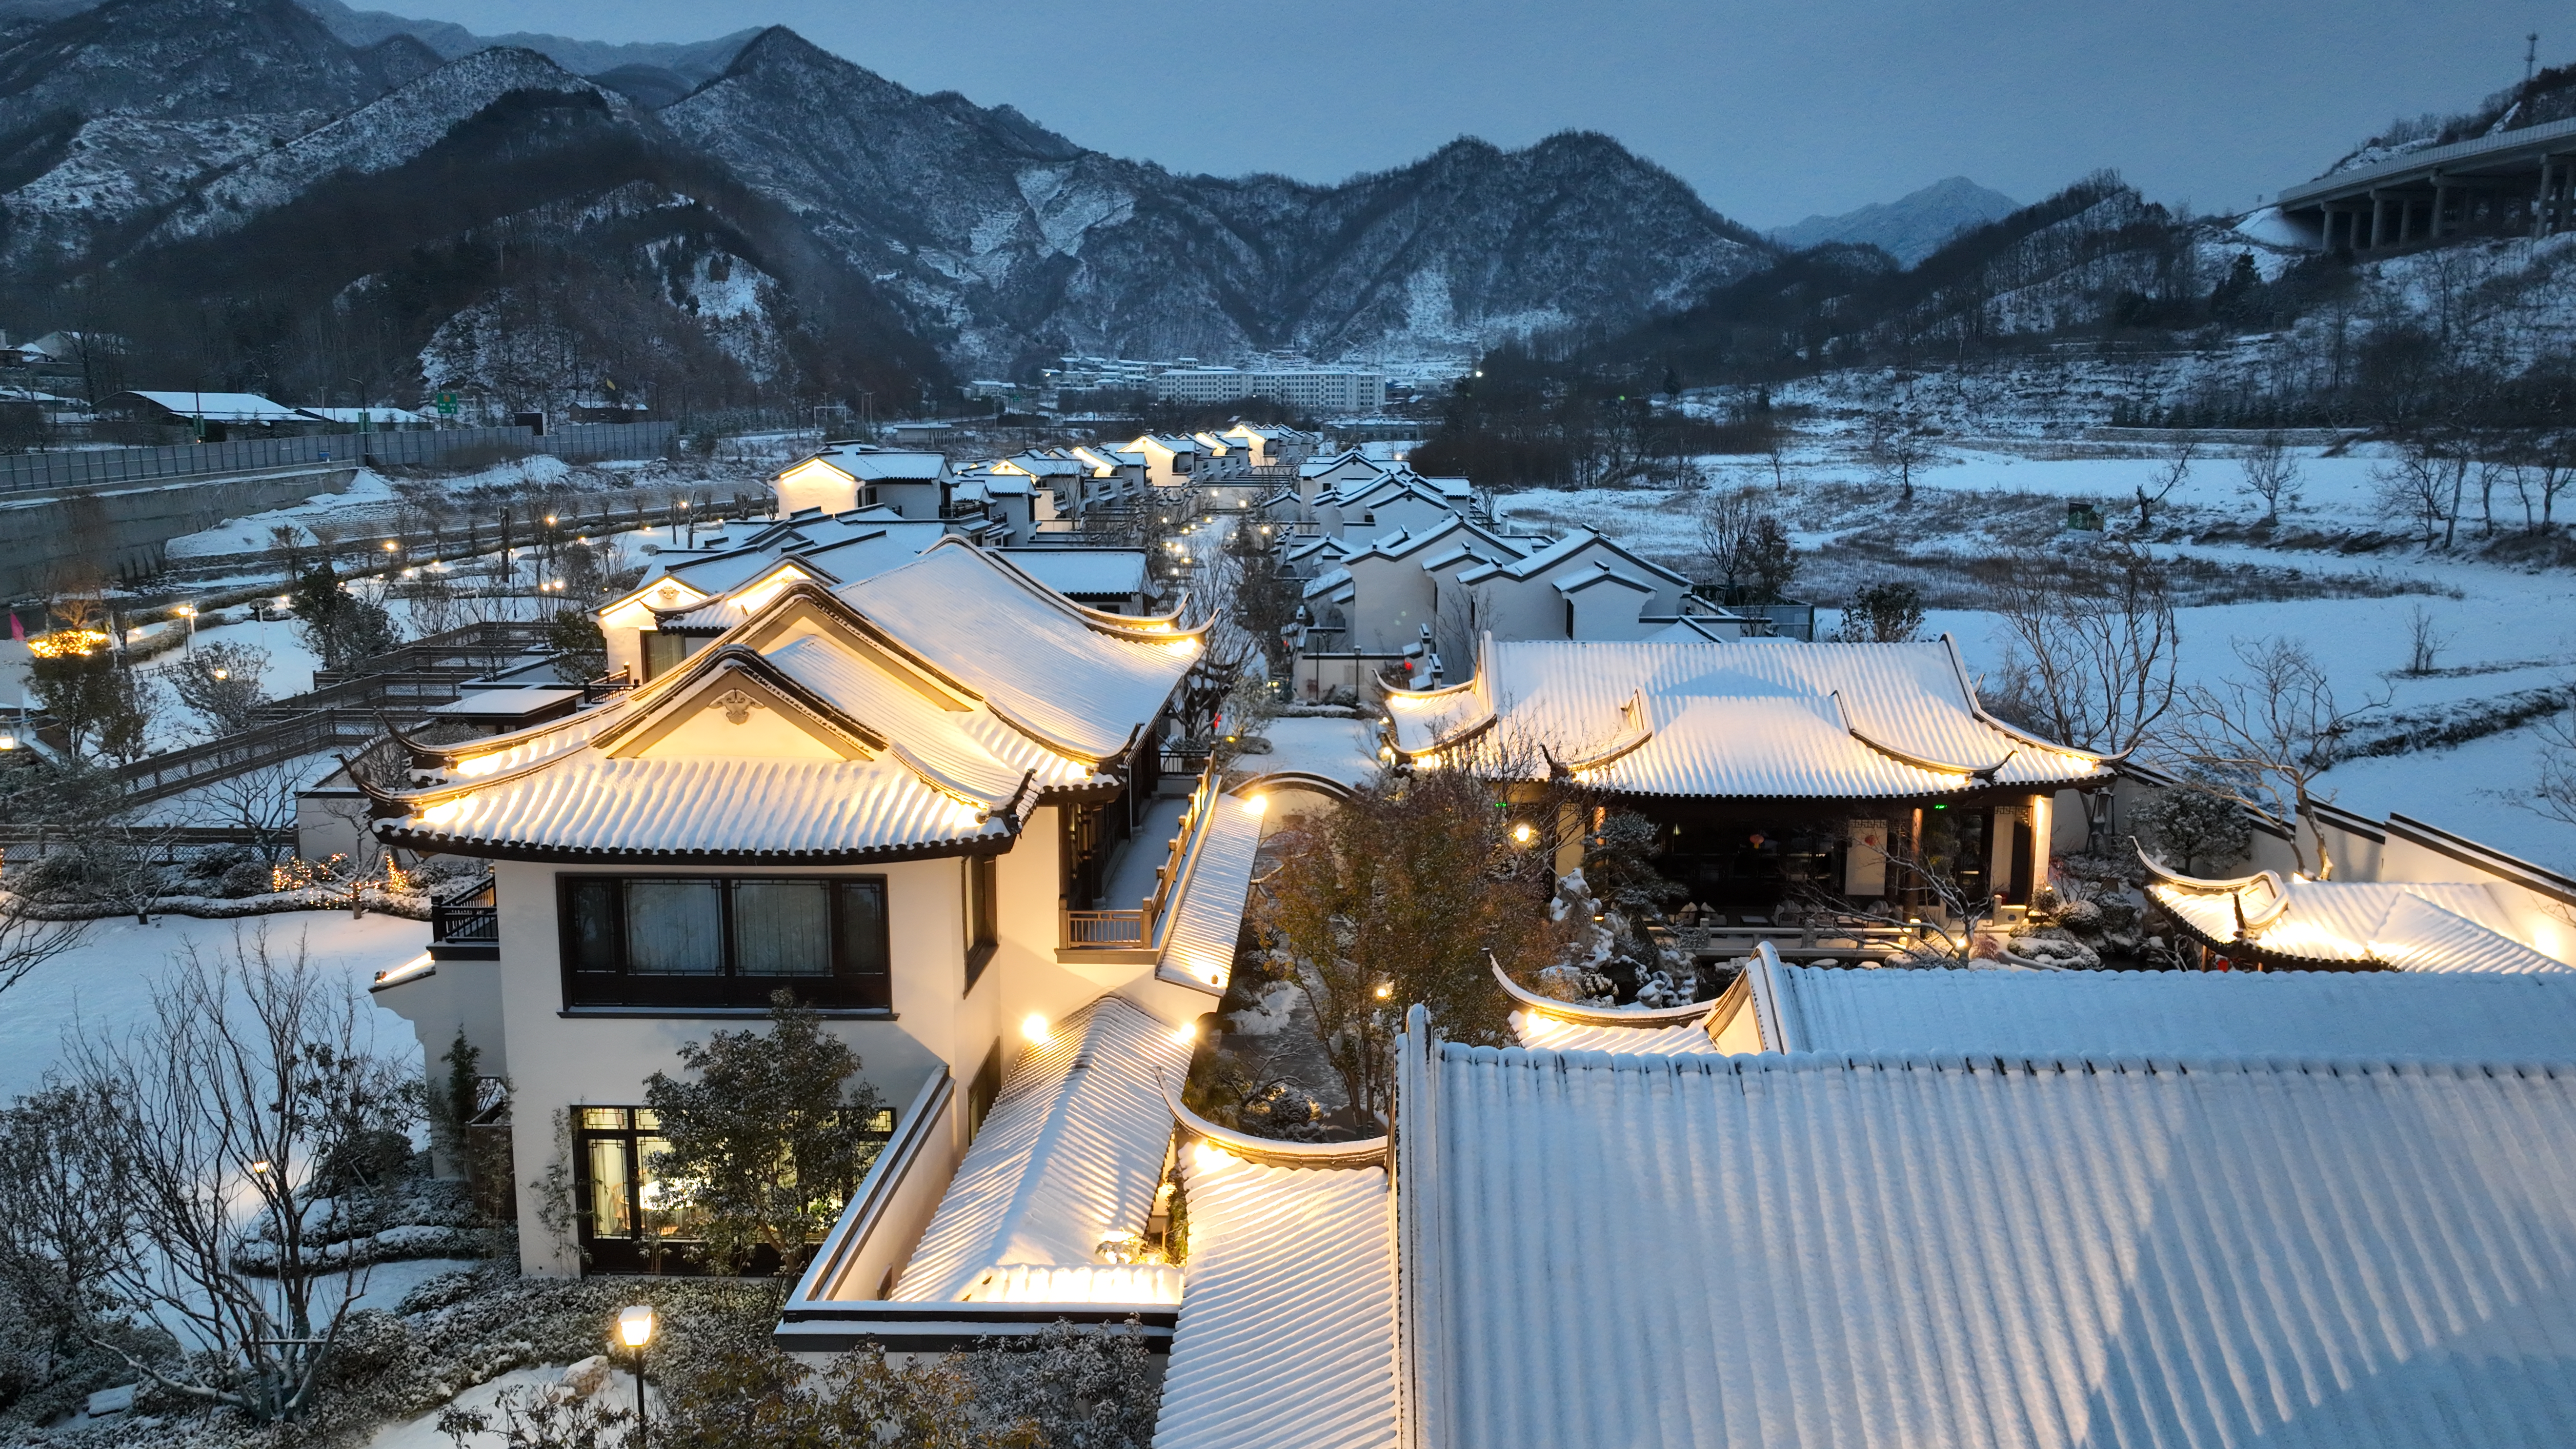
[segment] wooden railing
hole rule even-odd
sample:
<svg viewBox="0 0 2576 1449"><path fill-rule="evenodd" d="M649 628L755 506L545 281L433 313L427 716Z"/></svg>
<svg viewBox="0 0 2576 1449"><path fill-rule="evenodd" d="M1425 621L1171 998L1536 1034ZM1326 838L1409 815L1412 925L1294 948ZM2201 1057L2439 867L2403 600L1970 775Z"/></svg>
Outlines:
<svg viewBox="0 0 2576 1449"><path fill-rule="evenodd" d="M1071 910L1063 911L1062 944L1065 949L1139 950L1152 946L1162 919L1178 893L1190 857L1206 830L1217 801L1217 773L1211 770L1201 775L1172 838L1167 843L1165 861L1157 869L1153 889L1139 909Z"/></svg>
<svg viewBox="0 0 2576 1449"><path fill-rule="evenodd" d="M1142 910L1086 910L1065 912L1064 945L1075 948L1140 948L1146 940L1146 915Z"/></svg>

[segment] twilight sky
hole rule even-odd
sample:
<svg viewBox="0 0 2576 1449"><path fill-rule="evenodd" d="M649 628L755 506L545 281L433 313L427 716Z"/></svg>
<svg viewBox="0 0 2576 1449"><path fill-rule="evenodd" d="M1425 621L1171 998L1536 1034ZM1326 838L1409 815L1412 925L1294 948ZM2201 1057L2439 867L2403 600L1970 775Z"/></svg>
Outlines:
<svg viewBox="0 0 2576 1449"><path fill-rule="evenodd" d="M1081 144L1191 172L1274 171L1321 182L1405 163L1464 133L1517 147L1570 127L1604 131L1684 177L1718 210L1762 228L1889 198L1957 173L2030 202L2093 168L2116 167L2154 199L2229 212L2314 173L2397 114L2459 110L2521 77L2525 31L2540 29L2542 65L2576 56L2576 25L2536 0L1981 0L1514 0L1482 5L1395 0L1055 0L760 0L724 5L661 0L371 0L381 8L457 21L486 34L525 29L602 40L692 40L772 22L922 92L953 88L986 105L1008 102Z"/></svg>

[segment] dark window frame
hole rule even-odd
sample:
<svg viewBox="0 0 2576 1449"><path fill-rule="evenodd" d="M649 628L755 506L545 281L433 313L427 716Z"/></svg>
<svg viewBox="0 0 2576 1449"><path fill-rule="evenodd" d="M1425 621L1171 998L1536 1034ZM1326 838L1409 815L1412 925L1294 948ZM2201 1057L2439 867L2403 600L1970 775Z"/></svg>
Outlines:
<svg viewBox="0 0 2576 1449"><path fill-rule="evenodd" d="M890 885L884 875L704 874L631 872L560 872L556 878L563 1000L566 1007L762 1008L779 988L792 991L800 1002L814 1007L891 1011ZM738 882L815 882L829 887L832 970L823 974L747 975L737 972L733 903ZM716 972L704 974L643 974L631 970L625 937L624 884L636 881L714 882L721 915L718 934L723 958ZM585 942L584 921L604 901L604 966ZM858 916L870 891L875 897L873 926Z"/></svg>
<svg viewBox="0 0 2576 1449"><path fill-rule="evenodd" d="M968 1143L972 1142L998 1098L1003 1078L1002 1042L997 1037L991 1044L986 1055L968 1086L966 1103Z"/></svg>
<svg viewBox="0 0 2576 1449"><path fill-rule="evenodd" d="M998 949L999 935L998 925L999 903L997 857L989 853L967 856L964 861L965 990L970 994Z"/></svg>
<svg viewBox="0 0 2576 1449"><path fill-rule="evenodd" d="M570 1107L574 1190L574 1223L577 1242L587 1269L594 1271L694 1276L708 1271L699 1250L703 1240L685 1233L657 1234L652 1231L653 1217L642 1201L648 1174L643 1142L661 1138L658 1121L647 1125L642 1118L652 1109L638 1105L583 1103ZM600 1233L594 1203L593 1147L605 1142L623 1155L627 1233ZM772 1277L780 1268L776 1252L764 1244L739 1269L744 1277ZM891 1139L894 1120L892 1109L884 1109L863 1135L881 1142ZM593 1125L592 1116L616 1113L618 1126Z"/></svg>

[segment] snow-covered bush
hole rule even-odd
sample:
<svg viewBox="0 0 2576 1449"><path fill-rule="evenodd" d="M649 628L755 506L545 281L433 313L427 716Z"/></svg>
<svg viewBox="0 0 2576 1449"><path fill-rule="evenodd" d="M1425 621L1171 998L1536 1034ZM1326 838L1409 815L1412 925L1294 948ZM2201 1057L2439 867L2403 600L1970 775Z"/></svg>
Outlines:
<svg viewBox="0 0 2576 1449"><path fill-rule="evenodd" d="M2011 956L2033 963L2065 969L2097 970L2103 962L2100 953L2062 931L2043 931L2016 935L2005 946Z"/></svg>

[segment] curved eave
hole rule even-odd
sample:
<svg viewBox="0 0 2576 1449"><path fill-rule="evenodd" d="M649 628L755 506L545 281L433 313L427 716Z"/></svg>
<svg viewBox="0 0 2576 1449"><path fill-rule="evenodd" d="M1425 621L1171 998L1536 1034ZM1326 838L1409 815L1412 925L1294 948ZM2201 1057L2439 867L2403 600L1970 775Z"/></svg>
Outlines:
<svg viewBox="0 0 2576 1449"><path fill-rule="evenodd" d="M2367 953L2359 956L2320 956L2289 953L2264 945L2258 937L2220 937L2197 927L2189 918L2178 913L2168 912L2177 930L2232 960L2253 960L2269 967L2302 971L2386 971L2399 969Z"/></svg>
<svg viewBox="0 0 2576 1449"><path fill-rule="evenodd" d="M1628 1010L1582 1006L1538 994L1513 980L1489 954L1489 967L1504 991L1526 1010L1561 1021L1589 1026L1610 1027L1657 1028L1704 1022L1721 1006L1724 996L1673 1008Z"/></svg>
<svg viewBox="0 0 2576 1449"><path fill-rule="evenodd" d="M1166 1078L1157 1083L1177 1123L1186 1131L1233 1156L1264 1165L1321 1169L1382 1167L1388 1161L1390 1138L1383 1136L1340 1143L1296 1143L1256 1137L1209 1121L1181 1104Z"/></svg>
<svg viewBox="0 0 2576 1449"><path fill-rule="evenodd" d="M2142 865L2155 882L2199 893L2216 894L2234 893L2259 882L2269 881L2277 897L2287 897L2280 879L2274 872L2264 871L2242 877L2221 879L2193 877L2174 870L2133 842L2133 847Z"/></svg>
<svg viewBox="0 0 2576 1449"><path fill-rule="evenodd" d="M1578 775L1605 768L1650 742L1654 736L1652 728L1644 728L1625 738L1614 742L1600 751L1580 759L1568 759L1558 762L1569 775Z"/></svg>
<svg viewBox="0 0 2576 1449"><path fill-rule="evenodd" d="M1202 639L1214 625L1214 617L1196 627L1182 627L1176 622L1189 603L1185 594L1170 612L1154 616L1123 615L1095 609L1075 602L1001 556L958 535L946 535L921 552L925 558L945 546L972 549L1045 604L1071 616L1101 634L1140 643L1168 643L1177 639ZM1160 624L1160 628L1142 628L1143 624Z"/></svg>
<svg viewBox="0 0 2576 1449"><path fill-rule="evenodd" d="M655 681L624 692L602 704L505 734L484 736L450 745L419 743L399 732L393 732L396 740L414 755L416 764L425 760L451 767L464 759L500 753L577 728L604 729L610 727L602 722L633 708L639 692L651 690L662 681Z"/></svg>
<svg viewBox="0 0 2576 1449"><path fill-rule="evenodd" d="M2001 720L1986 711L1970 676L1955 638L1946 631L1939 637L1945 646L1957 681L1973 716L1985 725L2017 743L2041 750L2092 761L2098 765L2113 766L2127 759L2135 750L2109 755L2044 739Z"/></svg>
<svg viewBox="0 0 2576 1449"><path fill-rule="evenodd" d="M1397 743L1397 754L1408 760L1448 750L1477 737L1497 725L1499 717L1491 705L1486 703L1474 714L1464 717L1418 749L1404 749Z"/></svg>
<svg viewBox="0 0 2576 1449"><path fill-rule="evenodd" d="M864 864L1004 853L1019 835L1016 821L1008 832L900 845L834 850L715 849L686 851L657 850L638 847L580 847L532 841L495 841L410 830L393 823L379 823L375 835L386 844L487 859L530 862L707 865L827 866Z"/></svg>
<svg viewBox="0 0 2576 1449"><path fill-rule="evenodd" d="M1300 790L1321 794L1333 799L1347 801L1358 797L1360 789L1350 783L1308 771L1284 770L1250 776L1234 786L1230 793L1245 796L1257 795L1272 789Z"/></svg>

